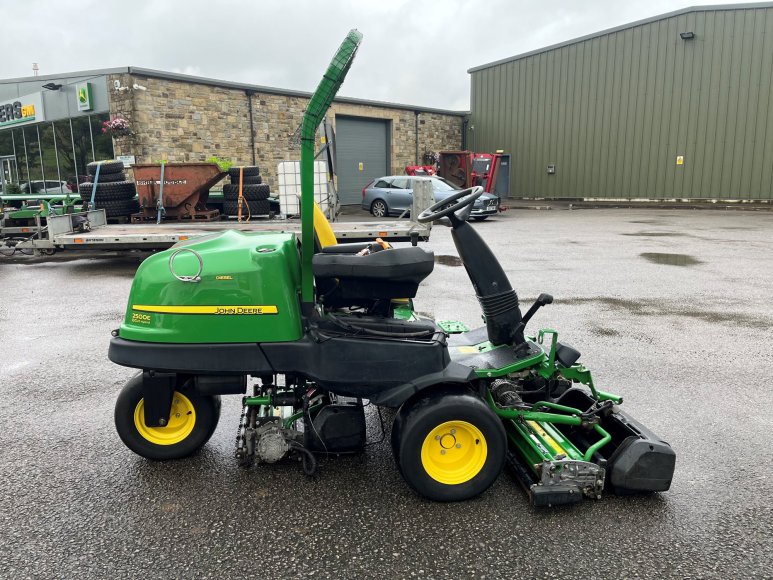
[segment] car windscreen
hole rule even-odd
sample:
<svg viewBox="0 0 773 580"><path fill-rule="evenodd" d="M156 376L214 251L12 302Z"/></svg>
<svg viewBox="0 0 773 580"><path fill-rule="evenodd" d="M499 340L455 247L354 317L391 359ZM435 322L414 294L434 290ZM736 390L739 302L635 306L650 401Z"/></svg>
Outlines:
<svg viewBox="0 0 773 580"><path fill-rule="evenodd" d="M435 192L445 192L456 191L459 189L448 182L440 178L436 178L431 180L434 193Z"/></svg>

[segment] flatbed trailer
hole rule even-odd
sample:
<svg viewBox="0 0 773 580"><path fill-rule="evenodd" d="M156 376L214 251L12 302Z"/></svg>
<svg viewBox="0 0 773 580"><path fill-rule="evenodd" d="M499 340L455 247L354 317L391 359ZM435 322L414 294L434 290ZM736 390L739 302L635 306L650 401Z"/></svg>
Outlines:
<svg viewBox="0 0 773 580"><path fill-rule="evenodd" d="M21 241L15 239L14 246L20 250L32 250L39 253L51 253L57 250L164 250L181 241L224 230L289 232L300 233L300 220L282 220L254 219L248 222L227 221L209 222L186 222L115 225L107 223L104 210L99 209L86 212L78 212L57 216L49 216L45 225L31 226L26 233L28 237ZM406 219L380 222L353 222L339 221L331 224L337 239L341 242L353 242L370 241L378 237L393 242L408 241L412 242L427 241L430 235L430 226Z"/></svg>

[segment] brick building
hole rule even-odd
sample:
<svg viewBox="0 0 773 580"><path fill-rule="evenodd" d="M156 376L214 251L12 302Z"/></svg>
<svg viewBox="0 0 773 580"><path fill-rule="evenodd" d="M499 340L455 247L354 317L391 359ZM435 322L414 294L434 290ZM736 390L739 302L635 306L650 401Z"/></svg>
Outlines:
<svg viewBox="0 0 773 580"><path fill-rule="evenodd" d="M299 150L290 146L291 137L300 124L310 93L216 80L133 67L128 67L14 79L0 80L0 110L18 103L28 112L36 107L36 114L0 121L0 157L6 182L49 181L75 183L83 180L86 162L114 156L126 156L138 163L160 161L203 161L214 155L241 164L258 164L273 190L276 186L276 166L281 161L299 159ZM357 203L360 189L371 179L389 173L402 173L405 165L420 163L425 153L463 147L464 112L451 111L341 97L335 100L327 116L336 132L339 189L342 203ZM128 121L129 131L124 135L103 135L102 122L120 116Z"/></svg>

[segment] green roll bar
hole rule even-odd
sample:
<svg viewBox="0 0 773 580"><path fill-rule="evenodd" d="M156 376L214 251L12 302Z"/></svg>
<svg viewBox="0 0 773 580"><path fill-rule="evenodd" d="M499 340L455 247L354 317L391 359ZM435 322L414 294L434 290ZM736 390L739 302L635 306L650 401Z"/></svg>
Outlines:
<svg viewBox="0 0 773 580"><path fill-rule="evenodd" d="M300 167L301 187L301 242L302 246L301 275L301 298L305 308L311 308L314 302L312 264L312 258L314 250L314 181L313 168L315 149L315 136L318 127L324 117L347 74L362 38L362 34L355 29L349 32L333 58L327 70L314 93L305 111L301 127L300 141L301 151Z"/></svg>

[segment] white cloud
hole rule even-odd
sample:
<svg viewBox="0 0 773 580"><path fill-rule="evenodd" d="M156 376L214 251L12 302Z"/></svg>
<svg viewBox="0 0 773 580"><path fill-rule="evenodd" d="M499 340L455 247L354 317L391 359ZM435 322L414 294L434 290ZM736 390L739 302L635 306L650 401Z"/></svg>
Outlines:
<svg viewBox="0 0 773 580"><path fill-rule="evenodd" d="M341 93L346 96L462 110L469 107L469 81L468 68L643 18L689 6L692 0L652 0L644 4L604 0L550 0L538 3L492 0L486 2L407 0L385 2L342 0L280 2L275 0L168 1L137 0L127 3L81 0L76 11L68 3L55 0L29 0L23 10L4 10L0 51L15 58L4 61L0 73L3 78L31 75L32 61L39 62L41 74L129 65L298 90L313 90L333 52L351 27L364 33L363 45ZM701 0L701 4L721 2L717 0Z"/></svg>

